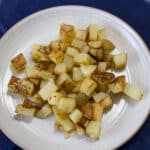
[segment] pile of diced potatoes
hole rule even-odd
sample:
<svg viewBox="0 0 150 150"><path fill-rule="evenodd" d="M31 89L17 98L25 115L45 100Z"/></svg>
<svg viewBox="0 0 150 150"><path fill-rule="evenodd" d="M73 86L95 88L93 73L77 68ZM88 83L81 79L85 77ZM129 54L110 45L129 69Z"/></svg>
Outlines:
<svg viewBox="0 0 150 150"><path fill-rule="evenodd" d="M27 63L25 56L21 53L11 60L11 64L14 71L19 72L25 70L25 78L19 78L15 76L12 76L8 84L9 91L22 95L24 98L23 103L16 106L16 113L21 115L32 116L43 119L48 117L49 115L54 114L56 118L55 124L55 128L64 132L65 136L68 138L73 131L80 135L86 135L95 140L98 140L100 136L102 115L103 115L104 110L110 110L113 104L113 100L110 95L122 93L136 100L141 100L143 94L141 90L133 86L129 83L127 83L124 75L118 76L111 72L111 70L120 70L125 69L127 58L127 52L122 52L116 55L111 53L115 48L115 46L107 37L107 33L105 28L101 28L97 25L91 24L85 29L75 29L74 25L61 24L60 29L60 36L58 40L52 41L47 45L37 44L33 45L31 49L31 55L34 63L32 65Z"/></svg>

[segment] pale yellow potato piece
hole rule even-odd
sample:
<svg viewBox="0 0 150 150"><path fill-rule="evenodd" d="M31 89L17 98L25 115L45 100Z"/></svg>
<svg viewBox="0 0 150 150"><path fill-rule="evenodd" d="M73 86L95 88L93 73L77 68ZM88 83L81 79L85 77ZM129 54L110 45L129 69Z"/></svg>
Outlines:
<svg viewBox="0 0 150 150"><path fill-rule="evenodd" d="M75 127L76 131L78 135L84 135L85 133L84 127L83 129L81 126L80 126L76 124Z"/></svg>
<svg viewBox="0 0 150 150"><path fill-rule="evenodd" d="M101 92L93 94L93 98L96 103L100 103L107 95L107 94L103 92Z"/></svg>
<svg viewBox="0 0 150 150"><path fill-rule="evenodd" d="M69 82L72 81L70 76L66 73L62 73L64 74L60 74L56 82L58 86L61 86L65 81Z"/></svg>
<svg viewBox="0 0 150 150"><path fill-rule="evenodd" d="M27 116L34 116L37 110L36 108L27 108L23 107L23 105L22 104L18 104L16 107L15 113L16 112L18 114L24 115Z"/></svg>
<svg viewBox="0 0 150 150"><path fill-rule="evenodd" d="M83 75L80 68L78 67L73 67L73 72L72 77L73 81L79 81L83 80Z"/></svg>
<svg viewBox="0 0 150 150"><path fill-rule="evenodd" d="M127 53L123 52L122 53L114 55L113 56L113 61L115 70L116 69L124 69L126 65L127 61Z"/></svg>
<svg viewBox="0 0 150 150"><path fill-rule="evenodd" d="M76 39L73 39L72 44L71 42L71 46L75 47L76 48L81 49L87 44L85 43L87 42Z"/></svg>
<svg viewBox="0 0 150 150"><path fill-rule="evenodd" d="M81 53L86 53L87 54L89 52L90 48L88 45L86 45L82 47L82 49Z"/></svg>
<svg viewBox="0 0 150 150"><path fill-rule="evenodd" d="M108 39L107 38L107 32L105 28L103 28L99 30L98 33L98 40Z"/></svg>
<svg viewBox="0 0 150 150"><path fill-rule="evenodd" d="M76 100L74 98L66 97L62 97L60 100L59 104L58 105L58 109L63 113L70 113L75 109L76 105Z"/></svg>
<svg viewBox="0 0 150 150"><path fill-rule="evenodd" d="M100 136L100 121L90 121L87 126L86 129L86 134L91 138L95 140L98 140Z"/></svg>
<svg viewBox="0 0 150 150"><path fill-rule="evenodd" d="M102 44L102 41L91 41L87 43L89 44L88 45L94 48L100 48Z"/></svg>
<svg viewBox="0 0 150 150"><path fill-rule="evenodd" d="M86 41L87 35L87 30L77 30L76 33L76 39Z"/></svg>
<svg viewBox="0 0 150 150"><path fill-rule="evenodd" d="M43 99L44 100L48 100L53 92L55 92L58 88L55 83L53 79L49 79L49 80L45 86L41 89L40 88L39 94Z"/></svg>
<svg viewBox="0 0 150 150"><path fill-rule="evenodd" d="M105 72L107 68L107 62L99 62L98 65L98 71L101 72Z"/></svg>
<svg viewBox="0 0 150 150"><path fill-rule="evenodd" d="M75 109L69 116L71 120L75 123L78 123L82 117L84 115L82 113L79 109Z"/></svg>
<svg viewBox="0 0 150 150"><path fill-rule="evenodd" d="M84 79L81 84L80 88L80 92L84 93L85 95L89 96L93 93L97 86L96 82L91 79L88 77Z"/></svg>
<svg viewBox="0 0 150 150"><path fill-rule="evenodd" d="M87 54L81 53L77 55L74 57L74 60L75 64L79 65L82 64L89 65L91 61L91 57Z"/></svg>
<svg viewBox="0 0 150 150"><path fill-rule="evenodd" d="M90 24L88 28L89 36L88 37L89 41L96 41L98 37L98 35L99 27L95 24Z"/></svg>
<svg viewBox="0 0 150 150"><path fill-rule="evenodd" d="M69 118L70 117L57 115L56 117L57 123L61 126L63 131L67 132L71 132L74 128L73 124Z"/></svg>
<svg viewBox="0 0 150 150"><path fill-rule="evenodd" d="M73 67L74 63L74 59L70 56L66 55L65 54L63 62L66 66L67 67L67 71L71 71Z"/></svg>
<svg viewBox="0 0 150 150"><path fill-rule="evenodd" d="M60 101L60 100L62 97L63 96L62 93L58 92L53 92L48 100L48 103L51 105L58 105Z"/></svg>
<svg viewBox="0 0 150 150"><path fill-rule="evenodd" d="M48 81L46 80L42 80L40 84L40 89L41 89L46 85Z"/></svg>
<svg viewBox="0 0 150 150"><path fill-rule="evenodd" d="M52 112L51 108L49 104L45 104L36 114L35 116L42 119L47 118Z"/></svg>
<svg viewBox="0 0 150 150"><path fill-rule="evenodd" d="M75 57L78 53L79 55L79 52L76 48L68 47L66 51L66 54L72 57Z"/></svg>
<svg viewBox="0 0 150 150"><path fill-rule="evenodd" d="M143 96L143 92L139 89L128 83L126 83L125 86L123 93L130 97L131 98L135 100L140 101L141 100Z"/></svg>
<svg viewBox="0 0 150 150"><path fill-rule="evenodd" d="M54 72L56 74L61 74L67 72L67 67L65 63L61 63L59 65L58 63L55 67Z"/></svg>
<svg viewBox="0 0 150 150"><path fill-rule="evenodd" d="M89 76L95 71L97 66L95 65L81 65L80 69L81 67L81 72L82 72L84 76Z"/></svg>

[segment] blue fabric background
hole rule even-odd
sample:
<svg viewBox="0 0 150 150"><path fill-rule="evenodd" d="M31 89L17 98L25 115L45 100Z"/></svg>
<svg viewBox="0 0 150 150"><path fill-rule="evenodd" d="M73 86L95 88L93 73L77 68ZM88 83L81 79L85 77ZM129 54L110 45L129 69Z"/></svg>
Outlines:
<svg viewBox="0 0 150 150"><path fill-rule="evenodd" d="M142 37L150 49L150 0L54 0L52 1L48 0L0 0L0 36L2 36L10 27L21 19L30 14L39 10L50 7L54 6L63 5L73 4L80 5L84 5L99 8L107 11L123 19L124 20L134 28ZM142 128L140 130L132 139L120 148L120 150L150 150L150 117L149 117ZM0 150L22 150L14 144L0 131ZM117 136L117 134L113 136Z"/></svg>

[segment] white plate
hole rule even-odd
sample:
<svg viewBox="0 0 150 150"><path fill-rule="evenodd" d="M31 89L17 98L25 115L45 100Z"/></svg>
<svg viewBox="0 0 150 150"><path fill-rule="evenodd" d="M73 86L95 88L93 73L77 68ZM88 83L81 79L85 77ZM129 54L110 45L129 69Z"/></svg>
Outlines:
<svg viewBox="0 0 150 150"><path fill-rule="evenodd" d="M108 13L101 10L86 7L76 6L63 6L61 7L56 7L44 10L34 14L24 19L11 28L2 38L0 42L0 66L1 70L0 79L1 86L0 87L0 94L1 98L0 103L0 127L7 136L22 148L30 150L47 150L49 149L54 150L63 149L67 150L80 149L92 150L101 149L113 149L123 144L133 136L145 121L150 109L150 99L149 101L150 93L150 80L147 78L150 74L150 60L148 50L146 46L142 40L133 29L127 25L127 24L116 17ZM72 135L70 139L65 140L63 133L54 130L54 118L52 117L45 120L40 120L35 118L31 119L26 119L23 121L16 121L14 118L15 105L22 102L19 97L11 96L7 93L7 84L12 74L10 67L10 59L18 53L23 52L30 60L30 49L32 44L37 43L48 43L52 40L57 39L59 34L59 27L61 23L65 23L72 24L79 28L85 28L89 24L94 23L107 28L109 37L115 44L117 47L115 53L125 51L128 53L128 62L126 70L120 73L127 75L127 80L144 91L144 96L142 102L135 102L123 97L119 100L115 100L113 108L109 112L104 115L102 122L102 134L100 140L95 142L84 136L80 137L75 134Z"/></svg>

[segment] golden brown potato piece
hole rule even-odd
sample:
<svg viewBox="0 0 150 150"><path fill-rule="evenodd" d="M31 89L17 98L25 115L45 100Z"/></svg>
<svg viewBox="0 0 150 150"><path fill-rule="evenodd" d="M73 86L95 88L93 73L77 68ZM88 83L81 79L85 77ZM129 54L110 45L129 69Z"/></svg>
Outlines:
<svg viewBox="0 0 150 150"><path fill-rule="evenodd" d="M75 39L73 39L71 45L72 46L74 47L82 50L82 49L86 44L86 42L84 41L79 40Z"/></svg>
<svg viewBox="0 0 150 150"><path fill-rule="evenodd" d="M110 91L114 94L120 93L124 91L125 83L125 76L119 76L113 80L111 84L108 85L110 86L108 86Z"/></svg>
<svg viewBox="0 0 150 150"><path fill-rule="evenodd" d="M88 103L82 106L81 107L81 111L83 114L83 116L90 120L94 119L93 118L93 111L92 104Z"/></svg>
<svg viewBox="0 0 150 150"><path fill-rule="evenodd" d="M34 116L36 114L37 110L36 108L25 108L22 104L18 104L16 107L15 113L16 112L18 114L24 115L27 116Z"/></svg>
<svg viewBox="0 0 150 150"><path fill-rule="evenodd" d="M20 79L14 76L12 76L8 84L8 87L9 91L16 93L18 93L18 80Z"/></svg>
<svg viewBox="0 0 150 150"><path fill-rule="evenodd" d="M60 36L61 40L66 42L70 43L75 36L75 30L73 25L61 24L60 31Z"/></svg>
<svg viewBox="0 0 150 150"><path fill-rule="evenodd" d="M110 41L105 39L103 40L102 41L102 49L106 51L110 51L114 49L115 47L115 45Z"/></svg>
<svg viewBox="0 0 150 150"><path fill-rule="evenodd" d="M89 96L93 93L97 86L96 82L91 79L90 77L86 77L82 82L80 88L80 92L85 94L85 95Z"/></svg>
<svg viewBox="0 0 150 150"><path fill-rule="evenodd" d="M98 33L99 27L98 26L94 24L90 24L88 28L88 33L89 33L88 37L89 41L96 41L98 37Z"/></svg>
<svg viewBox="0 0 150 150"><path fill-rule="evenodd" d="M49 104L48 103L44 105L41 109L37 111L36 116L37 117L43 119L48 117L52 112L52 110Z"/></svg>
<svg viewBox="0 0 150 150"><path fill-rule="evenodd" d="M102 45L102 41L91 41L87 43L89 44L88 45L94 48L100 48Z"/></svg>
<svg viewBox="0 0 150 150"><path fill-rule="evenodd" d="M26 64L27 63L25 58L23 54L24 53L21 53L19 54L11 60L11 63L13 68L16 72L20 72L21 71L25 68Z"/></svg>
<svg viewBox="0 0 150 150"><path fill-rule="evenodd" d="M52 50L56 50L65 51L67 48L68 44L65 42L58 40L54 40L56 41L52 41L50 44L51 51Z"/></svg>
<svg viewBox="0 0 150 150"><path fill-rule="evenodd" d="M85 93L78 92L77 95L76 99L77 105L81 106L87 103L89 98L89 97L84 94Z"/></svg>
<svg viewBox="0 0 150 150"><path fill-rule="evenodd" d="M102 117L103 109L103 107L99 105L101 104L96 103L93 103L92 105L93 113L93 120L96 121L101 121Z"/></svg>
<svg viewBox="0 0 150 150"><path fill-rule="evenodd" d="M17 78L14 76L12 76L9 82L8 87L10 91L16 93L20 94L24 96L32 96L35 90L34 84L28 80L26 79L21 79Z"/></svg>
<svg viewBox="0 0 150 150"><path fill-rule="evenodd" d="M110 96L106 96L100 104L101 106L104 110L108 110L111 109L111 108L113 104L112 100Z"/></svg>
<svg viewBox="0 0 150 150"><path fill-rule="evenodd" d="M62 51L58 50L53 50L49 55L50 60L56 64L58 64L62 62L64 57L64 53Z"/></svg>
<svg viewBox="0 0 150 150"><path fill-rule="evenodd" d="M29 78L29 79L35 86L35 87L39 88L40 87L41 79L39 78Z"/></svg>

